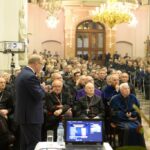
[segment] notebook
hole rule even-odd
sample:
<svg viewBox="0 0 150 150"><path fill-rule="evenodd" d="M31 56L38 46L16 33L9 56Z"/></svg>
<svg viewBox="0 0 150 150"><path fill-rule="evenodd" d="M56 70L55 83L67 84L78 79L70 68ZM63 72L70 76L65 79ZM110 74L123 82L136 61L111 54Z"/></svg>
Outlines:
<svg viewBox="0 0 150 150"><path fill-rule="evenodd" d="M103 140L103 121L98 119L68 119L66 120L65 121L65 127L64 125L65 133L65 139L66 145L73 145L74 149L77 145L82 147L83 150L85 145L85 149L87 149L87 146L96 146L100 147L101 144L102 146ZM74 146L75 144L76 146Z"/></svg>

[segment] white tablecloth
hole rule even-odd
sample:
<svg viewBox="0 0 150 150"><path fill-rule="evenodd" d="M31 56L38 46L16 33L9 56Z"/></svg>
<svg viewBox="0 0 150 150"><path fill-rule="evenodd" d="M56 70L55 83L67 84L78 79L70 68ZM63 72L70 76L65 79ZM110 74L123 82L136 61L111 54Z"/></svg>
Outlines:
<svg viewBox="0 0 150 150"><path fill-rule="evenodd" d="M65 149L65 144L64 142L61 146L57 144L59 143L55 142L39 142L38 144L37 142L37 146L36 144L35 150L60 150Z"/></svg>
<svg viewBox="0 0 150 150"><path fill-rule="evenodd" d="M65 149L65 142L61 147L60 144L59 146L57 142L41 142L37 143L37 144L34 150L61 150ZM109 143L104 142L103 144L104 150L113 150L111 147Z"/></svg>

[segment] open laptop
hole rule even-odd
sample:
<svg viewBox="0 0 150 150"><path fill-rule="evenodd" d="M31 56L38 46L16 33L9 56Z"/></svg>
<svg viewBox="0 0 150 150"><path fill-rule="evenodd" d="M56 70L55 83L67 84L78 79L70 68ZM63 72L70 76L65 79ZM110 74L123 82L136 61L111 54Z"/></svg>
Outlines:
<svg viewBox="0 0 150 150"><path fill-rule="evenodd" d="M103 137L103 121L99 119L68 119L66 120L65 121L65 127L64 125L65 133L65 139L67 150L81 150L79 149L86 150L100 150L102 149Z"/></svg>

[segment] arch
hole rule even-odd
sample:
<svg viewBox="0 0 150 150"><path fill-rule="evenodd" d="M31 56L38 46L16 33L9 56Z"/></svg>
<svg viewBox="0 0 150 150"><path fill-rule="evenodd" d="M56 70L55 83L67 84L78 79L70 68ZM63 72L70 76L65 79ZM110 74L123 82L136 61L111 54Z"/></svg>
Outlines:
<svg viewBox="0 0 150 150"><path fill-rule="evenodd" d="M76 29L78 29L79 26L85 24L83 23L91 22L96 25L96 24L102 27L101 29L105 29L105 27L102 23L98 22L94 22L90 19L86 19L80 22L76 25ZM98 30L98 29L97 28L97 30Z"/></svg>
<svg viewBox="0 0 150 150"><path fill-rule="evenodd" d="M44 44L49 42L53 42L61 44L61 42L60 41L52 40L47 40L41 43Z"/></svg>
<svg viewBox="0 0 150 150"><path fill-rule="evenodd" d="M62 43L60 41L54 40L45 40L47 41L43 41L41 44L42 46L42 50L47 49L49 52L50 50L52 55L53 55L57 52L59 55L63 57L64 56L64 52L62 51L63 47Z"/></svg>
<svg viewBox="0 0 150 150"><path fill-rule="evenodd" d="M126 41L119 41L115 43L126 43L130 45L134 45L130 42Z"/></svg>
<svg viewBox="0 0 150 150"><path fill-rule="evenodd" d="M122 57L123 55L124 57L125 53L129 53L127 54L131 57L133 57L133 43L132 43L128 41L117 41L116 44L116 50L117 50L119 54L121 54Z"/></svg>
<svg viewBox="0 0 150 150"><path fill-rule="evenodd" d="M94 22L90 19L86 20L84 20L80 22L76 25L76 56L82 57L83 58L87 60L92 60L97 62L98 61L102 61L104 57L105 51L105 26L102 24L98 22Z"/></svg>
<svg viewBox="0 0 150 150"><path fill-rule="evenodd" d="M82 22L89 20L91 20L91 17L89 16L85 16L79 19L75 22L75 27L76 27Z"/></svg>

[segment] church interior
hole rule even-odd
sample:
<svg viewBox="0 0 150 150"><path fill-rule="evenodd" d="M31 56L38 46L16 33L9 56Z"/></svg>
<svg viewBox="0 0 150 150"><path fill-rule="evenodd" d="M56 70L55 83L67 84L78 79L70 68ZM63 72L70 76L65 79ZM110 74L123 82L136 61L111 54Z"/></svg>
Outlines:
<svg viewBox="0 0 150 150"><path fill-rule="evenodd" d="M43 67L41 72L37 76L40 82L46 88L45 92L51 94L53 85L58 78L62 78L63 88L61 92L70 95L71 102L68 104L60 98L61 103L65 105L69 105L71 109L73 117L90 118L94 119L95 117L88 116L84 117L81 111L84 107L76 101L83 99L78 94L79 90L84 89L85 95L89 92L87 89L89 81L93 85L95 90L99 90L101 94L99 96L102 100L104 104L104 112L103 117L105 129L104 141L110 144L113 150L123 150L150 150L150 0L17 0L13 1L7 0L0 0L0 16L1 20L0 31L0 117L0 127L1 125L1 111L3 108L3 90L8 90L12 95L13 103L7 116L4 117L9 131L16 138L9 143L0 142L0 150L21 150L19 147L19 135L18 126L14 119L15 103L16 99L15 94L15 80L23 67L28 66L28 60L31 55L40 55L43 59ZM118 106L123 112L132 107L132 111L136 112L136 117L130 118L127 111L125 117L129 118L128 127L130 133L135 127L138 134L134 134L129 137L129 133L123 131L125 124L118 124L114 121L116 116L114 117L116 106L114 102L115 96L121 94L127 82L130 89L130 94L134 96L137 101L137 109L127 102L124 107L120 108L122 103ZM42 140L46 142L47 130L54 130L54 140L58 139L56 134L55 136L56 129L47 128L47 116L49 112L47 101L47 96L44 100L44 115L46 122L42 129ZM138 136L143 138L145 144L138 144L142 143L142 139L138 140ZM128 141L129 139L137 139L136 143ZM89 113L91 102L90 102L86 113ZM6 85L1 85L4 79ZM112 91L110 89L111 86L116 89ZM94 106L94 110L97 114L96 106ZM0 139L2 139L2 135L0 130ZM132 124L137 121L138 125ZM94 96L97 95L95 91ZM99 107L99 114L101 112Z"/></svg>

